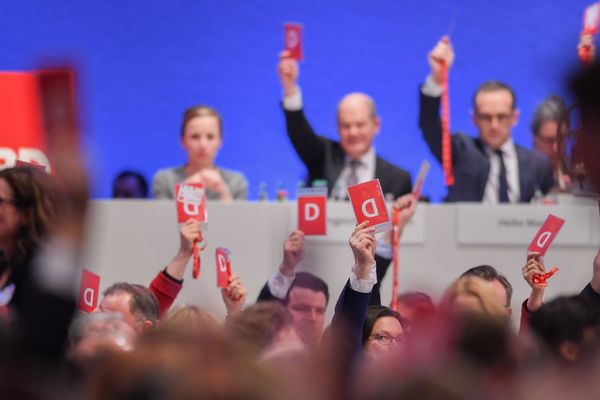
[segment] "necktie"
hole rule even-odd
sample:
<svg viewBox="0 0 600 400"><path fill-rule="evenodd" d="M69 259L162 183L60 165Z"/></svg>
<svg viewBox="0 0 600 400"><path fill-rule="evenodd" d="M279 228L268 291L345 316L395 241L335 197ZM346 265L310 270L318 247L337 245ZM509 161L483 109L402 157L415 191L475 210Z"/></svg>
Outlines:
<svg viewBox="0 0 600 400"><path fill-rule="evenodd" d="M498 156L500 161L499 184L498 197L500 203L509 203L508 190L508 184L506 174L506 168L503 157L503 152L500 150L495 150L495 152Z"/></svg>
<svg viewBox="0 0 600 400"><path fill-rule="evenodd" d="M346 182L348 187L358 184L357 168L361 165L361 162L357 160L351 160L350 163L350 173L347 178Z"/></svg>

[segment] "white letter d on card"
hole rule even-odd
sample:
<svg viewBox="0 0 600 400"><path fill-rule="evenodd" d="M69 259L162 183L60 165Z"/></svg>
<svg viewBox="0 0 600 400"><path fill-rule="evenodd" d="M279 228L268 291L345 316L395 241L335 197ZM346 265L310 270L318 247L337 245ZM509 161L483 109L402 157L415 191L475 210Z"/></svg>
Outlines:
<svg viewBox="0 0 600 400"><path fill-rule="evenodd" d="M372 218L377 216L379 214L377 206L375 202L375 199L371 198L363 202L361 207L363 215L366 217ZM371 207L371 211L369 212L367 208L367 207L370 203Z"/></svg>
<svg viewBox="0 0 600 400"><path fill-rule="evenodd" d="M320 214L319 207L315 204L311 203L307 203L305 206L305 219L308 221L313 221L318 219Z"/></svg>

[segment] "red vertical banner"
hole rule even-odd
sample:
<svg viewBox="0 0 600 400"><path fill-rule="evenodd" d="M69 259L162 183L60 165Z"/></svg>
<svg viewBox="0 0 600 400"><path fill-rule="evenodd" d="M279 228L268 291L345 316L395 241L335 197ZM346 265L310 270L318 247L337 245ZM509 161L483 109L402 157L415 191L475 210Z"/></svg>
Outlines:
<svg viewBox="0 0 600 400"><path fill-rule="evenodd" d="M44 166L49 172L50 166L45 141L45 134L43 126L41 106L39 92L39 82L37 73L7 72L0 72L0 122L0 169L14 167L16 160Z"/></svg>

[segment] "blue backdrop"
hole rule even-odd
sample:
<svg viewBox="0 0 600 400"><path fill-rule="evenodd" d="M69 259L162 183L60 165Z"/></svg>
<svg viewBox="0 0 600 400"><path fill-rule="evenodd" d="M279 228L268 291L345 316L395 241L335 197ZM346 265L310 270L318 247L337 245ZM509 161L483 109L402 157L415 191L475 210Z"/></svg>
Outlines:
<svg viewBox="0 0 600 400"><path fill-rule="evenodd" d="M375 144L379 154L410 171L414 178L422 159L429 158L433 166L423 192L438 201L445 193L441 168L431 156L417 129L417 86L428 73L426 54L450 28L457 56L450 78L451 90L452 129L476 134L469 117L471 96L478 83L491 78L504 80L514 86L523 117L513 133L517 143L531 147L529 126L534 107L549 93L563 94L564 75L576 64L576 48L583 10L589 1L511 0L501 1L461 0L299 1L263 0L195 1L191 0L101 1L44 1L0 2L0 70L27 70L35 68L41 58L73 59L79 67L82 101L83 134L93 176L95 197L109 197L111 182L118 171L127 168L140 170L150 179L158 168L181 164L186 158L179 144L179 125L183 109L202 102L218 109L224 117L224 146L218 157L219 165L243 171L250 182L250 198L257 198L259 183L265 181L272 194L280 181L292 192L305 170L288 142L279 103L281 92L276 73L277 55L283 44L283 21L303 23L305 60L301 65L300 83L303 89L306 113L317 131L336 138L335 107L340 98L349 91L364 91L375 98L384 124Z"/></svg>

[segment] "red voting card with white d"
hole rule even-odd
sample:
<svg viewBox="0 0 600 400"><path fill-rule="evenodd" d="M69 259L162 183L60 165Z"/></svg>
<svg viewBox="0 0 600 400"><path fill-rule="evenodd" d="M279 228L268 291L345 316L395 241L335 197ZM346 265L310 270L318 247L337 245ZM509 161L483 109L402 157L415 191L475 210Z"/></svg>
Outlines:
<svg viewBox="0 0 600 400"><path fill-rule="evenodd" d="M284 46L285 50L289 52L289 57L300 62L303 58L302 47L302 25L294 23L285 23L284 26Z"/></svg>
<svg viewBox="0 0 600 400"><path fill-rule="evenodd" d="M550 214L533 239L528 248L528 252L537 252L543 257L546 252L562 227L565 221L565 220Z"/></svg>
<svg viewBox="0 0 600 400"><path fill-rule="evenodd" d="M206 202L206 198L203 184L199 183L192 183L188 184L177 184L175 189L176 197L178 220L179 223L184 223L191 219L201 222L207 222Z"/></svg>
<svg viewBox="0 0 600 400"><path fill-rule="evenodd" d="M78 304L78 308L83 311L89 313L95 310L98 303L100 280L100 276L84 268L82 272Z"/></svg>
<svg viewBox="0 0 600 400"><path fill-rule="evenodd" d="M297 200L298 206L298 229L302 231L305 235L326 235L326 196L298 196Z"/></svg>
<svg viewBox="0 0 600 400"><path fill-rule="evenodd" d="M368 226L374 227L376 233L383 232L391 229L392 225L386 205L380 183L378 179L374 179L354 186L348 187L348 193L358 224L360 224L365 221L369 221Z"/></svg>
<svg viewBox="0 0 600 400"><path fill-rule="evenodd" d="M218 247L215 252L216 265L217 269L217 287L221 288L225 288L229 286L229 279L231 275L231 269L229 256L230 252L228 248Z"/></svg>

